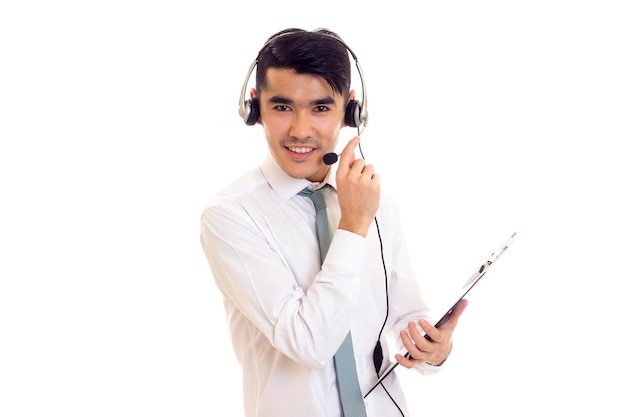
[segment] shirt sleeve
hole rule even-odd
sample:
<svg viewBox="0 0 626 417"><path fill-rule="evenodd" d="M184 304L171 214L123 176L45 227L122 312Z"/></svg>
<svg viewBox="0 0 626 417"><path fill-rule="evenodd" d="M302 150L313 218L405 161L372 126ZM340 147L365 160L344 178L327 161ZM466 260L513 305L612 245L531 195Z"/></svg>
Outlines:
<svg viewBox="0 0 626 417"><path fill-rule="evenodd" d="M201 243L219 289L227 301L263 334L271 344L293 360L311 368L323 367L329 362L346 335L350 324L352 307L358 297L359 283L358 277L366 251L366 240L360 236L340 229L336 232L321 271L319 265L319 258L315 257L317 265L311 272L314 276L311 285L305 288L298 284L294 272L282 256L279 244L273 240L272 231L265 228L245 210L237 207L214 206L205 209L201 221ZM310 257L304 252L303 259Z"/></svg>
<svg viewBox="0 0 626 417"><path fill-rule="evenodd" d="M384 229L391 232L390 240L393 248L388 255L393 258L392 268L389 272L390 283L389 287L390 295L390 316L391 322L389 328L399 350L406 352L399 336L401 329L407 329L409 321L416 321L423 318L432 323L431 312L419 287L418 278L413 265L414 261L413 257L409 252L404 235L404 230L400 213L392 200L387 197L385 208L388 212L383 218L387 219ZM414 369L425 375L436 373L442 368L424 363L415 365Z"/></svg>

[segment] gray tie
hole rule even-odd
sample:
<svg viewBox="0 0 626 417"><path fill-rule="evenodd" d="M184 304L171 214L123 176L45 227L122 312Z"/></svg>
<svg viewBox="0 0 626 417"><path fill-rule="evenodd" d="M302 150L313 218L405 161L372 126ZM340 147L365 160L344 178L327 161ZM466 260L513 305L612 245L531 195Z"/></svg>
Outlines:
<svg viewBox="0 0 626 417"><path fill-rule="evenodd" d="M361 391L359 386L352 342L350 331L346 337L334 356L334 360L337 377L338 388L344 417L365 417L366 413ZM313 200L317 215L317 227L320 251L323 262L331 242L333 232L328 217L326 200L330 190L330 186L326 185L312 193L307 187L298 194L309 196Z"/></svg>

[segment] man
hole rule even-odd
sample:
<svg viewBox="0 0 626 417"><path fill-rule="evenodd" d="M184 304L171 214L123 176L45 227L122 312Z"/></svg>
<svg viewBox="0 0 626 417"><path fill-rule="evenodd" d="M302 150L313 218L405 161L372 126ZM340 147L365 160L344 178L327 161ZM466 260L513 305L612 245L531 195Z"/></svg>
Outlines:
<svg viewBox="0 0 626 417"><path fill-rule="evenodd" d="M253 107L242 112L246 123L262 125L270 152L265 161L217 194L201 216L201 243L223 298L234 350L243 371L245 412L248 417L342 416L333 357L350 334L360 393L365 394L390 362L395 351L387 347L386 336L393 334L411 355L394 354L400 365L427 373L438 369L452 351L451 335L467 302L462 302L448 321L438 329L429 324L427 307L422 299L410 262L397 210L380 189L380 179L373 166L354 155L360 139L355 136L343 149L336 169L323 162L323 155L334 152L342 127L363 122L353 120L353 109L362 107L350 85L350 50L335 33L323 30L309 31L290 29L274 34L262 48L251 70L256 65L256 85L244 107ZM405 399L396 376L392 373L363 400L368 417L408 415ZM316 228L316 211L310 196L300 194L301 189L316 190L327 184L332 186L327 204L334 235L326 256L321 256ZM381 351L377 361L373 360L375 350Z"/></svg>

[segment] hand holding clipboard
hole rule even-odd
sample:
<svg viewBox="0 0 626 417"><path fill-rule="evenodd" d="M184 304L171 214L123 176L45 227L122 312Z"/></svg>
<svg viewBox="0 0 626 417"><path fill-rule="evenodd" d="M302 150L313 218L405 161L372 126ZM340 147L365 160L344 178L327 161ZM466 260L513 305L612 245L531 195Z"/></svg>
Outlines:
<svg viewBox="0 0 626 417"><path fill-rule="evenodd" d="M485 274L497 259L510 247L514 240L516 233L513 233L499 248L488 257L486 261L482 263L463 286L464 291L460 297L447 311L439 320L435 325L436 329L445 323L454 311L455 307L462 301L469 292ZM396 362L389 366L364 396L364 398L368 396L399 364ZM408 359L410 356L408 351L404 356ZM429 335L425 335L423 338L430 339Z"/></svg>

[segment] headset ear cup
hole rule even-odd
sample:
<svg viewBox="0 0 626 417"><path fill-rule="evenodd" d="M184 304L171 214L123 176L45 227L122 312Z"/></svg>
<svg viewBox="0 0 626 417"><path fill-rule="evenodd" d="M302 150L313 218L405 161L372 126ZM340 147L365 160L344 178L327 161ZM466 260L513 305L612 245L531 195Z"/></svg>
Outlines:
<svg viewBox="0 0 626 417"><path fill-rule="evenodd" d="M252 98L246 101L245 104L244 121L246 125L251 126L255 125L259 121L260 111L259 106L257 98Z"/></svg>
<svg viewBox="0 0 626 417"><path fill-rule="evenodd" d="M356 100L350 100L347 105L346 108L344 120L346 125L350 127L359 127L362 123L361 116L362 106L360 102Z"/></svg>

